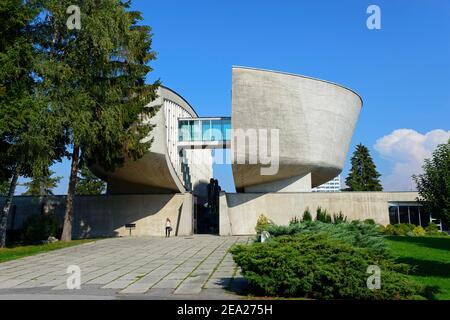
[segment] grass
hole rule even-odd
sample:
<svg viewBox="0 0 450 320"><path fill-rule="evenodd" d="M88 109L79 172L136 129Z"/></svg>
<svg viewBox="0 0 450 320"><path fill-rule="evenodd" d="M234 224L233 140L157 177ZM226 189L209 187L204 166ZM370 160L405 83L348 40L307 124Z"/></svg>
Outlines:
<svg viewBox="0 0 450 320"><path fill-rule="evenodd" d="M69 242L57 242L48 244L32 245L20 246L16 246L4 248L0 248L0 263L28 256L34 255L59 249L63 248L70 247L90 242L95 241L94 239L82 239L80 240L73 240Z"/></svg>
<svg viewBox="0 0 450 320"><path fill-rule="evenodd" d="M405 263L415 267L410 277L418 283L427 287L427 294L429 299L450 300L450 237L418 237L396 236L389 236L386 239L394 255L399 262Z"/></svg>

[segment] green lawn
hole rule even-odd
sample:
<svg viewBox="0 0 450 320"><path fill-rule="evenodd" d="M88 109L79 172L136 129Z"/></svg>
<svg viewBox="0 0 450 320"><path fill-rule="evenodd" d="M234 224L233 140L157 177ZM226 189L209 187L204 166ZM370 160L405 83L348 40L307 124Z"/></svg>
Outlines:
<svg viewBox="0 0 450 320"><path fill-rule="evenodd" d="M49 244L35 245L17 246L9 248L0 248L0 263L3 262L21 258L27 256L29 256L37 254L54 250L73 246L89 242L96 241L93 239L84 239L80 240L75 240L68 242L57 242Z"/></svg>
<svg viewBox="0 0 450 320"><path fill-rule="evenodd" d="M450 237L418 237L396 236L388 236L387 241L394 255L398 257L398 261L404 263L415 266L415 269L410 276L417 282L428 287L429 297L435 299L450 300Z"/></svg>

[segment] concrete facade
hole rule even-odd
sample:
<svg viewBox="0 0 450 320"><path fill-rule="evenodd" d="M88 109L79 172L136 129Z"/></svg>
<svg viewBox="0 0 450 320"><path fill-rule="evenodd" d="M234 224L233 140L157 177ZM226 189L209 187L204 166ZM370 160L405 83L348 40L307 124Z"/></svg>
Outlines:
<svg viewBox="0 0 450 320"><path fill-rule="evenodd" d="M193 197L191 193L173 194L130 195L76 196L74 203L73 238L128 236L130 231L124 225L135 222L136 228L132 230L132 236L164 236L166 218L171 218L173 229L173 234L181 236L193 234ZM22 227L24 221L32 214L49 213L55 214L61 222L63 221L65 204L65 196L34 197L28 196L19 196L13 198L13 208L8 220L8 229L18 229ZM0 198L0 204L4 202L4 198Z"/></svg>
<svg viewBox="0 0 450 320"><path fill-rule="evenodd" d="M325 208L330 214L342 212L350 220L357 220L371 219L383 225L389 224L389 203L415 203L418 196L418 192L347 192L325 193L314 192L294 193L229 193L221 192L219 199L219 235L250 235L255 234L255 228L258 217L263 214L277 224L287 225L293 217L301 218L305 209L309 208L314 218L317 207ZM74 203L73 238L128 236L130 231L124 227L129 223L136 223L136 228L132 230L132 236L164 236L165 219L170 217L173 227L173 235L184 236L194 234L194 196L190 193L179 194L135 195L77 196ZM8 229L19 229L30 214L46 213L55 213L62 223L64 214L65 196L38 197L19 196L14 198L12 211L8 221ZM0 198L0 205L5 199Z"/></svg>
<svg viewBox="0 0 450 320"><path fill-rule="evenodd" d="M261 164L248 164L234 163L232 167L236 190L240 192L298 192L307 191L330 180L339 174L342 170L352 136L362 105L362 99L354 92L342 86L321 80L285 73L242 67L233 67L232 74L232 126L234 130L243 129L267 130L279 129L279 171L274 175L261 175ZM231 152L237 157L243 154L249 159L258 148L255 141L249 143L249 147L245 149L236 149L236 142L231 140ZM311 184L306 189L303 183L287 187L310 173Z"/></svg>
<svg viewBox="0 0 450 320"><path fill-rule="evenodd" d="M263 214L277 224L287 225L294 216L301 218L305 209L309 208L314 218L317 207L325 208L330 214L342 212L350 220L357 220L372 219L376 222L385 225L389 224L389 202L415 202L418 196L418 192L350 192L328 193L305 193L223 193L220 197L220 235L246 235L255 234L255 227L259 216Z"/></svg>
<svg viewBox="0 0 450 320"><path fill-rule="evenodd" d="M178 118L197 118L196 112L184 98L169 88L161 86L158 90L158 98L147 106L148 108L159 107L159 111L151 119L145 119L143 123L149 123L155 127L144 141L154 140L147 154L135 161L127 159L124 165L113 172L107 172L96 166L91 167L94 173L109 183L107 194L150 194L173 193L194 191L200 195L204 195L205 187L212 175L212 159L211 150L190 150L185 153L184 159L180 157L177 145L178 139ZM183 167L182 160L189 165Z"/></svg>

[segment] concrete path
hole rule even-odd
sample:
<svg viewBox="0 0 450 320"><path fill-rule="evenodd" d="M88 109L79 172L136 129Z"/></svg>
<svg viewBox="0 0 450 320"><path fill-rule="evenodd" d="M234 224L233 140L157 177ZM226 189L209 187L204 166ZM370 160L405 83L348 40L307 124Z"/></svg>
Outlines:
<svg viewBox="0 0 450 320"><path fill-rule="evenodd" d="M156 299L236 299L240 297L230 292L240 292L245 283L228 250L234 243L248 243L249 237L222 237L207 235L197 235L192 237L150 238L117 238L107 239L24 258L0 264L0 299ZM67 289L67 280L70 275L66 272L69 265L77 265L81 271L81 289Z"/></svg>

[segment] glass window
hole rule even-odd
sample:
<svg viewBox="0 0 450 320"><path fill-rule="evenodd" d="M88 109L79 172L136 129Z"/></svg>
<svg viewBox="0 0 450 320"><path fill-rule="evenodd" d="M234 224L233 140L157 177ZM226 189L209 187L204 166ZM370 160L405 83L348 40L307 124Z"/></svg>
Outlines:
<svg viewBox="0 0 450 320"><path fill-rule="evenodd" d="M184 120L179 122L179 141L189 141L190 139L190 130L189 121L184 121Z"/></svg>
<svg viewBox="0 0 450 320"><path fill-rule="evenodd" d="M209 120L202 120L202 132L203 140L206 141L210 141L211 139L211 129L210 131L211 125L211 121Z"/></svg>
<svg viewBox="0 0 450 320"><path fill-rule="evenodd" d="M223 140L222 127L222 121L220 120L211 120L211 129L212 127L211 136L211 141L219 141Z"/></svg>
<svg viewBox="0 0 450 320"><path fill-rule="evenodd" d="M400 219L400 223L409 223L408 210L408 206L399 206Z"/></svg>
<svg viewBox="0 0 450 320"><path fill-rule="evenodd" d="M230 138L231 132L230 134L231 126L231 121L228 119L223 121L223 132L224 140L230 141L228 140L232 139Z"/></svg>
<svg viewBox="0 0 450 320"><path fill-rule="evenodd" d="M411 223L416 225L420 225L419 214L419 210L418 206L409 206L410 219Z"/></svg>
<svg viewBox="0 0 450 320"><path fill-rule="evenodd" d="M201 121L197 120L193 121L189 121L192 123L192 141L201 141L202 137Z"/></svg>
<svg viewBox="0 0 450 320"><path fill-rule="evenodd" d="M389 206L389 223L392 224L397 224L399 222L398 219L398 207L396 206Z"/></svg>
<svg viewBox="0 0 450 320"><path fill-rule="evenodd" d="M420 208L420 214L421 224L423 227L427 227L429 225L430 219L430 215L429 213L424 210L426 209Z"/></svg>

